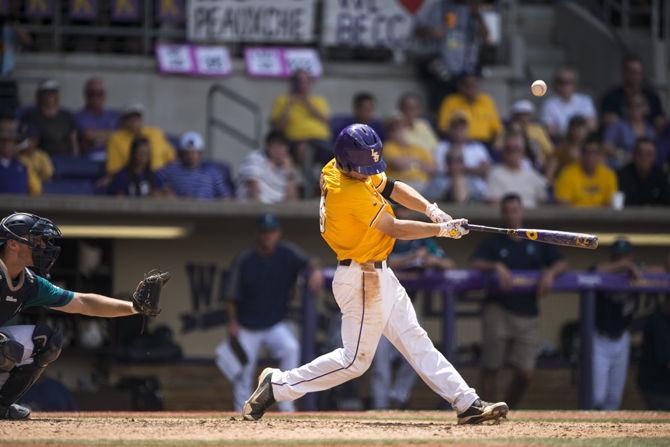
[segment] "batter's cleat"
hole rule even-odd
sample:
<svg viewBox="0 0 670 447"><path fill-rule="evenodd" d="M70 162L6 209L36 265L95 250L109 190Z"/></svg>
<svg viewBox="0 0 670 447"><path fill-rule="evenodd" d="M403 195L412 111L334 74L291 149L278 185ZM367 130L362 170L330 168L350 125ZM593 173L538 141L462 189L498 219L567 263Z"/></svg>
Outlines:
<svg viewBox="0 0 670 447"><path fill-rule="evenodd" d="M506 418L507 414L509 410L508 405L504 402L490 403L477 399L467 410L459 414L458 415L458 424L479 424L486 421L494 420L497 422L501 418Z"/></svg>
<svg viewBox="0 0 670 447"><path fill-rule="evenodd" d="M7 407L0 405L0 419L9 420L23 420L28 419L31 413L30 409L17 404L12 404Z"/></svg>
<svg viewBox="0 0 670 447"><path fill-rule="evenodd" d="M246 402L244 403L242 415L244 420L255 421L261 419L267 409L276 402L273 395L271 379L274 371L278 370L274 368L265 368L259 376L257 388Z"/></svg>

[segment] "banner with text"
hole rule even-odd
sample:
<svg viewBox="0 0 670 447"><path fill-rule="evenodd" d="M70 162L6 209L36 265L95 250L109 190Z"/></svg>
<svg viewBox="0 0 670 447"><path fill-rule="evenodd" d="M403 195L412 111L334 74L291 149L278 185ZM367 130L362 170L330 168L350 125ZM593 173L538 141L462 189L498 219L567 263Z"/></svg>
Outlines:
<svg viewBox="0 0 670 447"><path fill-rule="evenodd" d="M302 69L306 71L313 77L320 77L323 71L321 62L318 54L316 50L312 48L296 48L254 47L245 49L244 55L247 74L256 77L289 77L295 70Z"/></svg>
<svg viewBox="0 0 670 447"><path fill-rule="evenodd" d="M169 44L161 44L156 46L156 56L160 73L171 74L177 74L195 76L204 76L221 77L226 76L232 73L232 64L229 52L227 48L220 46L173 45Z"/></svg>
<svg viewBox="0 0 670 447"><path fill-rule="evenodd" d="M330 0L324 3L322 43L328 46L369 47L406 48L412 40L415 16L429 2L424 0Z"/></svg>
<svg viewBox="0 0 670 447"><path fill-rule="evenodd" d="M188 39L192 41L227 42L284 42L299 43L310 42L314 40L314 0L189 0L188 5Z"/></svg>

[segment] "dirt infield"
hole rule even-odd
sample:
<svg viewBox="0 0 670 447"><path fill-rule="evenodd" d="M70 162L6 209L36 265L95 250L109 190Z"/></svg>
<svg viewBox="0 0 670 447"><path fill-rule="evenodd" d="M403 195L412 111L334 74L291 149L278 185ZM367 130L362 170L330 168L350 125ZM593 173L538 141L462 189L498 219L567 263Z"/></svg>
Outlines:
<svg viewBox="0 0 670 447"><path fill-rule="evenodd" d="M146 445L169 446L204 445L348 445L457 445L478 446L499 445L532 446L545 445L617 446L670 446L670 413L636 412L604 412L520 411L510 413L510 419L496 425L474 426L457 426L452 412L394 412L270 414L260 422L243 422L237 414L224 413L35 413L30 421L18 422L0 421L0 445L61 445L72 446L95 445Z"/></svg>

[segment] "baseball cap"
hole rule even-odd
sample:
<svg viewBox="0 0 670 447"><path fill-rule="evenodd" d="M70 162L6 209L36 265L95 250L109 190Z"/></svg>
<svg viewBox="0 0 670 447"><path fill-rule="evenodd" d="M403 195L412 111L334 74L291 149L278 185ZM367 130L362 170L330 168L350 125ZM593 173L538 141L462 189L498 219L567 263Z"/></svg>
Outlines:
<svg viewBox="0 0 670 447"><path fill-rule="evenodd" d="M448 125L449 127L462 124L469 124L469 120L468 116L464 111L460 110L456 110L452 115L450 119L449 120Z"/></svg>
<svg viewBox="0 0 670 447"><path fill-rule="evenodd" d="M531 101L526 99L522 99L514 102L512 106L512 114L527 113L534 113L535 107Z"/></svg>
<svg viewBox="0 0 670 447"><path fill-rule="evenodd" d="M259 231L271 231L280 229L281 227L280 223L276 216L270 213L266 213L258 218L257 223L257 227Z"/></svg>
<svg viewBox="0 0 670 447"><path fill-rule="evenodd" d="M610 251L612 255L616 255L620 256L628 254L632 252L632 245L629 240L624 237L618 237L614 242L612 246Z"/></svg>
<svg viewBox="0 0 670 447"><path fill-rule="evenodd" d="M201 135L194 131L189 131L181 135L179 144L180 150L191 150L202 151L204 148L204 141Z"/></svg>
<svg viewBox="0 0 670 447"><path fill-rule="evenodd" d="M43 81L38 85L38 91L42 92L45 91L59 91L60 87L60 85L56 80L52 79L48 79Z"/></svg>
<svg viewBox="0 0 670 447"><path fill-rule="evenodd" d="M123 117L130 115L143 115L144 113L144 106L140 103L132 103L134 104L129 104L125 106L122 110L121 115Z"/></svg>

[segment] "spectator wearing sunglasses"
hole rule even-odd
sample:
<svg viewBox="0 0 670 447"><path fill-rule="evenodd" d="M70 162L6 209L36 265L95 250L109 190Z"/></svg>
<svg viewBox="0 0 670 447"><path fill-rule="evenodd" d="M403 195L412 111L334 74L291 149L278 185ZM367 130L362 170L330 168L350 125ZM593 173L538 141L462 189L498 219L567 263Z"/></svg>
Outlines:
<svg viewBox="0 0 670 447"><path fill-rule="evenodd" d="M541 118L542 122L547 126L550 136L558 141L563 138L567 132L569 122L572 117L579 115L586 119L590 131L596 130L597 124L597 114L591 97L585 94L576 92L578 79L575 71L568 68L564 68L557 71L554 80L554 85L556 94L547 98L542 107Z"/></svg>
<svg viewBox="0 0 670 447"><path fill-rule="evenodd" d="M118 112L105 107L106 97L106 90L102 80L98 78L91 78L85 83L84 92L85 105L75 116L80 133L81 147L84 153L95 158L96 155L104 159L107 141L113 131L117 129L119 118Z"/></svg>

